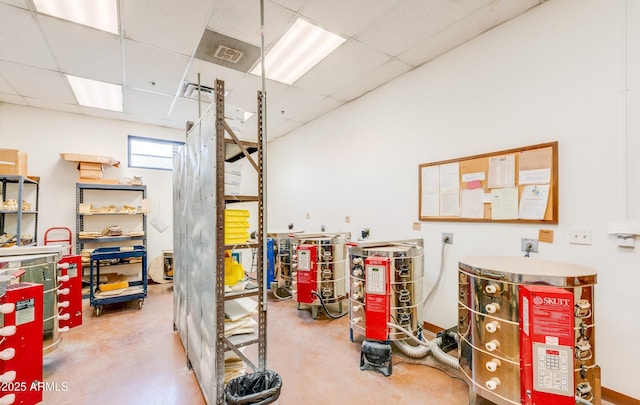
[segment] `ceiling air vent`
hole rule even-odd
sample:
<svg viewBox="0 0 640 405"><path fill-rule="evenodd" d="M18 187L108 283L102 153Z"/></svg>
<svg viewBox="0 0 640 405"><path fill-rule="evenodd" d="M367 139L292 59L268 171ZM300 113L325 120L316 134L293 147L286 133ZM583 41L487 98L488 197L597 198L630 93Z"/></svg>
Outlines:
<svg viewBox="0 0 640 405"><path fill-rule="evenodd" d="M212 103L215 99L215 90L212 88L200 85L200 100L208 103ZM183 96L191 99L198 100L198 85L193 83L185 83Z"/></svg>
<svg viewBox="0 0 640 405"><path fill-rule="evenodd" d="M225 61L230 62L235 64L238 63L244 54L242 51L231 48L223 45L219 45L214 53L214 57L221 59Z"/></svg>
<svg viewBox="0 0 640 405"><path fill-rule="evenodd" d="M249 71L256 63L260 57L261 53L260 48L253 45L208 29L205 29L202 36L195 53L195 58L204 61L245 73Z"/></svg>

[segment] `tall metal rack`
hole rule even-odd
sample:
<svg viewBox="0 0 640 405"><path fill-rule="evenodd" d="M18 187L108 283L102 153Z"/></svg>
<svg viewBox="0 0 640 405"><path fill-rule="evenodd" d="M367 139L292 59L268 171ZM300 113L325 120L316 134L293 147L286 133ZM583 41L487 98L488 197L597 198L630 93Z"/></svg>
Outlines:
<svg viewBox="0 0 640 405"><path fill-rule="evenodd" d="M240 140L225 120L224 81L216 80L215 88L216 96L215 102L192 127L188 127L187 143L176 157L174 168L174 329L178 332L187 355L187 364L193 369L207 403L221 404L225 404L224 369L225 352L233 351L254 371L264 370L266 366L266 289L264 283L264 232L263 125L263 92L258 92L258 125L257 140L253 142ZM225 250L252 249L256 251L258 289L225 293ZM231 203L257 203L257 230L255 239L239 244L225 245L225 210ZM225 302L249 296L258 301L257 333L226 337L224 333L225 315ZM225 162L232 162L243 158L257 171L257 189L255 195L225 195ZM257 344L257 364L251 361L241 348ZM215 265L215 272L210 271Z"/></svg>
<svg viewBox="0 0 640 405"><path fill-rule="evenodd" d="M0 234L6 233L7 217L15 217L15 242L17 246L28 245L37 245L39 197L39 181L37 180L22 176L6 175L0 175L0 181L2 184L2 201L0 201ZM25 188L29 186L35 187L35 209L29 210L23 210L23 201L26 192ZM23 221L27 215L33 216L33 232L32 239L24 244L23 237L24 232L23 225ZM6 200L9 194L15 195L17 204L16 210L4 210L1 203ZM16 191L12 193L8 189L8 184L16 184Z"/></svg>
<svg viewBox="0 0 640 405"><path fill-rule="evenodd" d="M258 92L258 112L257 116L258 126L257 144L253 145L249 143L240 141L225 120L224 105L224 82L216 79L216 160L218 169L216 173L216 194L217 206L216 215L217 219L216 228L216 318L218 338L216 342L217 404L224 404L224 354L227 350L231 350L241 358L255 371L266 369L266 306L262 306L264 298L264 277L263 272L264 248L264 229L263 216L264 206L263 173L262 123L263 117L262 104L262 92ZM225 250L240 249L245 248L257 248L257 281L258 287L255 291L225 294L224 287L225 265ZM260 306L258 313L258 335L248 340L242 339L235 341L224 336L224 302L247 296L257 296ZM241 201L254 201L258 203L258 228L255 242L239 245L225 245L225 209L228 204ZM226 154L227 146L236 146L258 173L257 196L226 196L224 192L225 178L224 161L234 161L234 155ZM252 344L258 344L258 366L254 365L239 348ZM256 148L257 153L257 162L252 158L247 146ZM225 138L227 133L231 138Z"/></svg>

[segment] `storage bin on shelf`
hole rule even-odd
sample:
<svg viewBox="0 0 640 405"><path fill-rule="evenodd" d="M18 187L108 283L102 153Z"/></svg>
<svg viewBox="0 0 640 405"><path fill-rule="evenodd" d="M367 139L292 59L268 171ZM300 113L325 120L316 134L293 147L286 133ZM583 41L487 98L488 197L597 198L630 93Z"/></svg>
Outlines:
<svg viewBox="0 0 640 405"><path fill-rule="evenodd" d="M224 238L227 245L231 244L244 243L248 241L250 236L248 231L250 226L248 220L250 215L248 210L236 209L225 209L225 233Z"/></svg>

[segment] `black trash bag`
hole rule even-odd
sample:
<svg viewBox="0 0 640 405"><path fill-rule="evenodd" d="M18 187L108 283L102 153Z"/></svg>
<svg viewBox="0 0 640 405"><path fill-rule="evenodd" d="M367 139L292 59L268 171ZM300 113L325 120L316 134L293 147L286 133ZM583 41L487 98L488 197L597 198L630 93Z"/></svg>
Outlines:
<svg viewBox="0 0 640 405"><path fill-rule="evenodd" d="M225 388L226 405L244 405L249 404L260 405L264 405L272 403L279 397L282 385L282 379L275 371L269 370L260 371L244 375L233 379L228 382Z"/></svg>

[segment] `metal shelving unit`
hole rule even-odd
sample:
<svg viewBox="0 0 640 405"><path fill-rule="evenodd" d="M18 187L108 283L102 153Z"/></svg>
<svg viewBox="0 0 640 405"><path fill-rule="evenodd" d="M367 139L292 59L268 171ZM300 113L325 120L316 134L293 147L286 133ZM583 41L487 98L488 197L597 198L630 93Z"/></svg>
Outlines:
<svg viewBox="0 0 640 405"><path fill-rule="evenodd" d="M258 329L257 334L234 336L227 338L222 333L216 342L216 369L217 373L216 402L220 405L224 403L224 356L226 351L231 350L255 371L266 369L266 305L264 271L264 227L263 216L264 208L262 130L263 111L262 92L258 93L258 135L256 143L240 141L224 119L224 81L216 80L216 166L224 168L224 162L232 162L242 158L247 159L257 172L258 176L257 192L255 196L228 196L224 194L225 176L225 169L216 171L216 196L217 202L216 247L216 323L224 332L224 302L242 297L256 296L261 307L258 311ZM237 249L257 249L257 289L243 294L225 294L224 287L225 265L225 250L234 250ZM258 228L255 242L239 245L225 245L224 240L224 212L228 204L246 201L258 202ZM254 364L239 348L254 344L258 344L258 365ZM251 150L257 151L257 163L251 155Z"/></svg>
<svg viewBox="0 0 640 405"><path fill-rule="evenodd" d="M207 403L225 404L225 353L231 351L238 355L253 371L266 370L266 290L264 280L264 238L263 119L263 94L258 91L258 133L256 142L240 140L225 120L224 81L216 80L215 90L216 100L196 123L188 127L187 143L175 159L174 175L174 328L178 333L185 348L188 366L193 369ZM256 250L258 289L225 293L225 251L243 249ZM255 239L242 243L225 244L225 208L236 203L257 203L257 230ZM225 337L225 302L248 297L258 302L257 321L258 325L254 333ZM233 162L244 158L257 172L257 189L255 195L225 195L225 162ZM257 361L253 361L240 349L250 345L257 345Z"/></svg>
<svg viewBox="0 0 640 405"><path fill-rule="evenodd" d="M94 213L86 214L80 212L80 204L85 203L85 192L89 190L94 190L102 192L115 192L120 191L138 193L141 200L146 199L147 192L145 185L118 185L108 184L76 183L76 254L80 254L86 244L98 245L109 242L137 242L142 245L146 246L147 242L147 221L146 214L141 211L134 214L117 212ZM111 218L136 215L141 217L143 235L137 236L109 236L89 238L80 238L80 232L85 231L85 217L96 217ZM104 200L108 199L107 195Z"/></svg>
<svg viewBox="0 0 640 405"><path fill-rule="evenodd" d="M0 234L7 232L7 220L11 216L15 216L15 232L16 246L37 245L37 239L38 218L39 198L39 182L26 176L1 175L0 180L2 183L2 201L5 201L9 195L16 194L17 210L2 210L0 204ZM25 197L26 187L35 187L35 209L27 211L23 210L22 202ZM25 216L33 216L33 234L32 240L24 244L21 237L24 233L23 226L23 220L26 219ZM8 190L9 184L15 184L17 190Z"/></svg>

